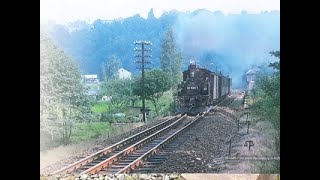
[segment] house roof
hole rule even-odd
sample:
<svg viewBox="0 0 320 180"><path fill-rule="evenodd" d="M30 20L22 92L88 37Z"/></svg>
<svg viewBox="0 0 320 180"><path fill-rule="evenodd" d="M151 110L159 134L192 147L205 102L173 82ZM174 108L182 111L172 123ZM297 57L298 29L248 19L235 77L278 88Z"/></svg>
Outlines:
<svg viewBox="0 0 320 180"><path fill-rule="evenodd" d="M81 77L88 79L96 79L99 77L97 75L93 74L89 75L84 75Z"/></svg>

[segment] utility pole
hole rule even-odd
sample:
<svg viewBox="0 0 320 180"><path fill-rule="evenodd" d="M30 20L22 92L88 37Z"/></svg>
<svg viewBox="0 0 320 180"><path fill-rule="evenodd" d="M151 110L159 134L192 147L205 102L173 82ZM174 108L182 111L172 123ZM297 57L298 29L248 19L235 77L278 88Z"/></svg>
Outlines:
<svg viewBox="0 0 320 180"><path fill-rule="evenodd" d="M133 43L137 46L141 46L141 48L139 47L135 47L133 51L138 53L133 56L136 58L135 62L137 65L137 67L139 70L140 68L142 73L141 84L140 88L142 92L141 91L142 97L142 104L143 122L146 123L145 112L145 100L144 81L144 75L145 69L150 69L146 67L146 64L150 64L150 58L152 57L150 54L151 50L150 48L146 48L144 47L149 45L152 46L152 43L149 41L136 41ZM141 57L141 62L140 60Z"/></svg>

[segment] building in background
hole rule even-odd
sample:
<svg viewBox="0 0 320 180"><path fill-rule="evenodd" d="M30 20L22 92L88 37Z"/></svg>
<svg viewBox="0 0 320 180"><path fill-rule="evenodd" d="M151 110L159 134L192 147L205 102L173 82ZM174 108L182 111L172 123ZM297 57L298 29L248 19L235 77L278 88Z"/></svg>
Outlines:
<svg viewBox="0 0 320 180"><path fill-rule="evenodd" d="M122 68L120 68L117 73L118 73L118 77L121 79L131 79L131 73L128 71Z"/></svg>
<svg viewBox="0 0 320 180"><path fill-rule="evenodd" d="M82 81L87 89L88 89L87 91L87 95L91 96L96 99L96 98L99 93L99 82L98 75L92 74L88 75L82 75Z"/></svg>
<svg viewBox="0 0 320 180"><path fill-rule="evenodd" d="M246 75L247 89L250 90L254 88L255 80L257 72L261 70L260 69L255 67L256 68L253 68L248 71L247 71Z"/></svg>
<svg viewBox="0 0 320 180"><path fill-rule="evenodd" d="M94 74L89 74L91 75L82 75L82 79L85 84L95 84L99 83L98 75Z"/></svg>

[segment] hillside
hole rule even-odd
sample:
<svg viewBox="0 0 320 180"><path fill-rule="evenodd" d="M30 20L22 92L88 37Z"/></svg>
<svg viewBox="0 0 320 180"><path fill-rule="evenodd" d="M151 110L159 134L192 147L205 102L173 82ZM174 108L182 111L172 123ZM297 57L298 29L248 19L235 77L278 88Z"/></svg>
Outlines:
<svg viewBox="0 0 320 180"><path fill-rule="evenodd" d="M192 12L184 12L172 11L164 13L158 18L155 17L151 8L147 19L142 18L139 14L123 19L118 19L111 21L97 19L92 24L84 21L77 21L64 25L51 23L46 26L54 40L60 47L76 60L83 73L90 74L99 74L99 69L102 62L108 59L111 55L116 55L121 61L124 69L134 73L138 72L134 63L133 56L134 41L139 40L147 40L153 42L152 63L151 68L160 67L160 62L161 42L168 27L172 26L174 30L177 41L183 55L184 64L183 69L187 67L191 58L197 59L200 65L215 71L219 71L234 78L234 85L239 84L241 79L235 77L240 77L247 69L258 63L267 63L267 59L270 59L269 52L280 48L280 11L266 12L258 14L249 14L245 12L240 14L226 15L219 12L213 12L205 10L199 10Z"/></svg>

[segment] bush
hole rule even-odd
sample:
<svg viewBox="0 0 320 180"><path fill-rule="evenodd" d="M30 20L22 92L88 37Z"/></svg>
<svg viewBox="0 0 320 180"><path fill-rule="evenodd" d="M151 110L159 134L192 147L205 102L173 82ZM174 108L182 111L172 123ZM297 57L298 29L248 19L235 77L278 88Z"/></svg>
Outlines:
<svg viewBox="0 0 320 180"><path fill-rule="evenodd" d="M277 153L280 153L280 96L280 51L271 52L271 54L279 58L279 62L269 63L269 67L273 68L274 72L271 74L265 71L258 73L255 85L255 89L254 89L249 92L249 96L252 100L252 104L251 109L254 116L259 117L259 120L265 120L271 122L273 126L277 133L275 136L275 145Z"/></svg>
<svg viewBox="0 0 320 180"><path fill-rule="evenodd" d="M110 127L109 123L103 122L87 122L85 123L78 123L76 124L74 132L71 137L71 142L74 143L84 141L89 139L96 138L104 133L105 135Z"/></svg>

